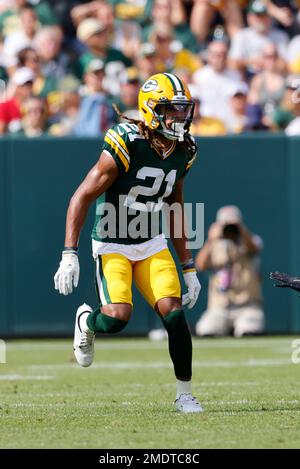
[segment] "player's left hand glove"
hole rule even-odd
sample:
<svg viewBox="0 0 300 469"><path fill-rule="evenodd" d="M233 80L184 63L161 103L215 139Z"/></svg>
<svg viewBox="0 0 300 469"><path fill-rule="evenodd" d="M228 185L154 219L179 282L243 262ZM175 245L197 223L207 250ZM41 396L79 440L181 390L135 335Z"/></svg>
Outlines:
<svg viewBox="0 0 300 469"><path fill-rule="evenodd" d="M300 278L289 276L286 274L278 272L274 272L270 273L270 278L280 283L275 284L274 286L284 288L290 288L299 292L300 292Z"/></svg>
<svg viewBox="0 0 300 469"><path fill-rule="evenodd" d="M188 262L190 263L185 263L182 268L183 270L183 277L188 290L188 292L182 296L182 304L187 306L190 310L194 306L198 298L199 294L201 290L201 285L197 277L196 268L195 270L193 261Z"/></svg>
<svg viewBox="0 0 300 469"><path fill-rule="evenodd" d="M55 290L59 290L60 294L67 295L73 292L73 284L75 288L78 286L80 269L79 264L78 255L76 251L67 250L62 252L62 259L60 263L60 266L54 277Z"/></svg>

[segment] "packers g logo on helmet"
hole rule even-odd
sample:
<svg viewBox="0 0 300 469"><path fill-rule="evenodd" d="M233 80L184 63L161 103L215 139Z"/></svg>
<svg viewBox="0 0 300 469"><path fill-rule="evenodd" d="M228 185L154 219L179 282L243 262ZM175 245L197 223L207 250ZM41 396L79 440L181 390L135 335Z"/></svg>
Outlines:
<svg viewBox="0 0 300 469"><path fill-rule="evenodd" d="M143 86L142 89L143 92L148 92L152 91L156 89L158 85L158 82L156 80L150 79L146 81Z"/></svg>
<svg viewBox="0 0 300 469"><path fill-rule="evenodd" d="M189 130L193 115L194 106L189 89L184 82L175 75L170 73L161 73L152 76L146 81L140 90L139 95L139 110L142 118L146 125L151 129L159 132L169 139L183 141L185 135Z"/></svg>

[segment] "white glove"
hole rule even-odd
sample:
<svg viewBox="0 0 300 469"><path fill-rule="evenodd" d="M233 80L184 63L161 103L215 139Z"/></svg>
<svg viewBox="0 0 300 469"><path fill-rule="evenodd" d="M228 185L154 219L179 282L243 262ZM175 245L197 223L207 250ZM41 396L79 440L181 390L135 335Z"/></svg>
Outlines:
<svg viewBox="0 0 300 469"><path fill-rule="evenodd" d="M190 310L195 304L198 298L201 289L201 285L197 277L197 276L196 272L185 272L187 273L183 273L183 277L188 290L188 293L184 294L182 297L182 303L183 305L187 305Z"/></svg>
<svg viewBox="0 0 300 469"><path fill-rule="evenodd" d="M60 294L67 295L73 292L73 284L75 288L78 286L80 269L79 264L78 255L73 251L63 251L62 255L62 259L60 263L60 266L54 277L55 290L59 290Z"/></svg>

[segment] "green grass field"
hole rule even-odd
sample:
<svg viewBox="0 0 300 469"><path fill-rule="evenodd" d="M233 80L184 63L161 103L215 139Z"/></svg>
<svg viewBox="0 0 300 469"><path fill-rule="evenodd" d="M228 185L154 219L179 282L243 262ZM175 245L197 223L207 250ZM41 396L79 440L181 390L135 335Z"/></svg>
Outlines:
<svg viewBox="0 0 300 469"><path fill-rule="evenodd" d="M73 362L71 340L9 341L7 348L7 364L0 364L0 448L7 448L300 448L300 364L293 364L291 358L293 337L269 337L240 339L194 339L194 393L205 407L205 413L200 415L181 415L176 412L173 405L175 387L166 342L151 342L145 339L97 339L95 363L89 369L82 369Z"/></svg>

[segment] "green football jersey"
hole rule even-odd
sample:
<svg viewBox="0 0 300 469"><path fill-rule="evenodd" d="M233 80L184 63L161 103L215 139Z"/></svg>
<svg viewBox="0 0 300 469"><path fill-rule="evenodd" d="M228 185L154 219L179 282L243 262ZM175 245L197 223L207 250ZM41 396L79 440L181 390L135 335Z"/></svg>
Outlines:
<svg viewBox="0 0 300 469"><path fill-rule="evenodd" d="M193 163L196 155L188 151L184 143L174 141L171 147L162 158L150 145L149 141L142 136L136 124L123 123L115 126L108 130L105 136L102 150L109 153L115 161L119 170L119 176L109 189L96 200L96 215L92 235L93 240L111 243L132 244L142 243L162 233L162 211L165 201L172 193L178 180L185 175Z"/></svg>

